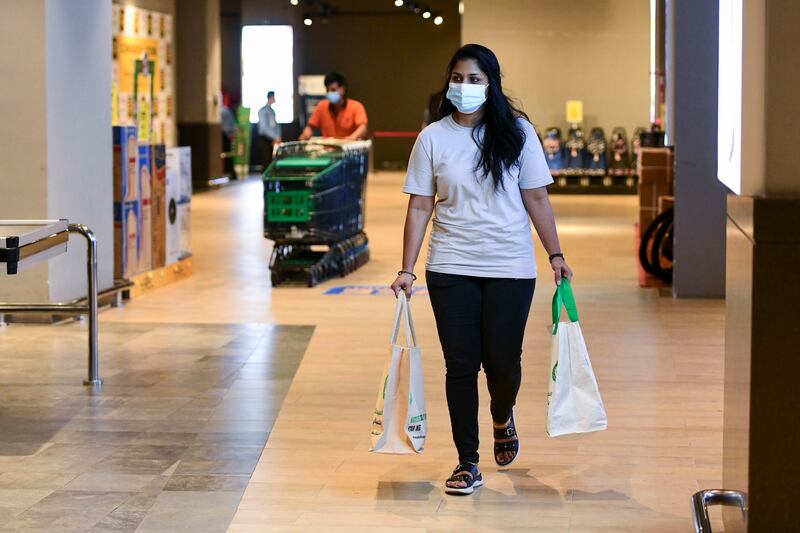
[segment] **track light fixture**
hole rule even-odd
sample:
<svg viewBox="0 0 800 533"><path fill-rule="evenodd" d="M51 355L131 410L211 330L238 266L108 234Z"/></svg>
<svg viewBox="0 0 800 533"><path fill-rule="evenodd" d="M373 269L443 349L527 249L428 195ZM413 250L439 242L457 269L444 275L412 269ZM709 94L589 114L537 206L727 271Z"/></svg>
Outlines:
<svg viewBox="0 0 800 533"><path fill-rule="evenodd" d="M402 7L404 4L404 0L395 0L394 5L397 7Z"/></svg>
<svg viewBox="0 0 800 533"><path fill-rule="evenodd" d="M294 6L300 5L299 4L299 0L290 0L290 4Z"/></svg>
<svg viewBox="0 0 800 533"><path fill-rule="evenodd" d="M303 21L306 26L311 26L313 23L313 21L311 17L309 16L305 16Z"/></svg>
<svg viewBox="0 0 800 533"><path fill-rule="evenodd" d="M434 19L434 24L437 25L437 26L442 24L444 20L442 16L441 15L437 15Z"/></svg>
<svg viewBox="0 0 800 533"><path fill-rule="evenodd" d="M425 19L429 19L432 15L429 9L426 8L422 13L422 17Z"/></svg>

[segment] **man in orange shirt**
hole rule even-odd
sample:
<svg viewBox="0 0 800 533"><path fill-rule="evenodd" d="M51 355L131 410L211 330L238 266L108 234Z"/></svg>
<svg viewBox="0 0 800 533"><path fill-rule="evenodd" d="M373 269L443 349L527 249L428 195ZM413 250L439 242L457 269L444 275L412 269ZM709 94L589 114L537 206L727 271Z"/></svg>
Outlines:
<svg viewBox="0 0 800 533"><path fill-rule="evenodd" d="M299 138L303 140L309 139L313 133L312 129L320 129L323 137L330 137L354 140L367 138L367 115L364 105L360 102L346 96L346 83L344 78L340 73L333 72L326 75L324 82L327 91L326 98L318 104Z"/></svg>

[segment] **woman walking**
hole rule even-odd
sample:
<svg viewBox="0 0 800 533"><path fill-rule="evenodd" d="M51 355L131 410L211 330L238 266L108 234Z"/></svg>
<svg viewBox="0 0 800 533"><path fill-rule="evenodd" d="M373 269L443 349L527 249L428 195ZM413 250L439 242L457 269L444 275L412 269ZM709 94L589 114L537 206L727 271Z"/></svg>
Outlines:
<svg viewBox="0 0 800 533"><path fill-rule="evenodd" d="M422 130L411 153L404 192L410 195L405 224L402 269L391 286L397 296L403 290L410 296L415 277L413 273L430 217L434 216L425 275L446 365L446 393L454 441L458 452L458 465L444 486L447 493L468 494L484 483L478 465L478 372L483 364L491 400L490 409L494 425L494 459L499 466L509 466L519 455L520 443L515 427L513 410L521 379L521 354L523 337L537 277L530 218L549 256L556 281L573 276L560 249L556 227L546 188L553 181L532 124L502 91L499 61L490 49L470 43L459 49L451 59L438 115L442 118Z"/></svg>

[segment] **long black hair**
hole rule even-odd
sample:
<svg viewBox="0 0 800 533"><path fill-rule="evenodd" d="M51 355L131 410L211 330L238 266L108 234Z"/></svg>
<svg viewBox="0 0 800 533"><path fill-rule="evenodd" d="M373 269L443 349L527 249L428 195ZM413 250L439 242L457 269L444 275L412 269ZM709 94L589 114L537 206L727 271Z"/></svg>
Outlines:
<svg viewBox="0 0 800 533"><path fill-rule="evenodd" d="M472 59L476 61L481 71L487 75L489 82L486 101L483 105L482 123L473 130L472 136L480 150L480 156L475 170L486 176L492 176L495 188L504 188L503 176L506 171L519 166L520 157L525 141L525 133L518 121L519 116L529 121L528 117L503 91L501 83L501 74L499 62L495 54L487 47L476 44L467 44L458 49L453 56L448 66L437 118L443 118L458 109L444 96L448 90L452 71L458 61Z"/></svg>

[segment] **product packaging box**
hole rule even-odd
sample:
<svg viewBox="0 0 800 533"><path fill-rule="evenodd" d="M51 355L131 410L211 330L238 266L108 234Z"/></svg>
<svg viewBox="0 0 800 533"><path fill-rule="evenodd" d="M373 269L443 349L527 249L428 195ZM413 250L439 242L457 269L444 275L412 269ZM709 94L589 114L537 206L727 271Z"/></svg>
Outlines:
<svg viewBox="0 0 800 533"><path fill-rule="evenodd" d="M180 177L179 190L180 198L178 204L178 217L180 221L180 256L185 257L191 255L190 231L191 215L192 179L191 152L191 147L178 147L180 163Z"/></svg>
<svg viewBox="0 0 800 533"><path fill-rule="evenodd" d="M177 206L180 199L180 155L177 148L166 148L166 194L165 198L166 208L165 240L166 256L166 264L172 264L178 261L181 256L180 251L181 229Z"/></svg>
<svg viewBox="0 0 800 533"><path fill-rule="evenodd" d="M126 279L137 273L140 263L141 214L139 176L137 131L135 126L115 126L112 131L113 140L114 218L114 279Z"/></svg>
<svg viewBox="0 0 800 533"><path fill-rule="evenodd" d="M151 270L152 264L152 199L151 188L152 166L152 153L150 145L139 145L138 150L139 161L138 162L141 203L141 244L140 253L139 272L145 272Z"/></svg>
<svg viewBox="0 0 800 533"><path fill-rule="evenodd" d="M167 206L166 173L166 149L164 144L152 145L151 211L152 229L152 270L166 265Z"/></svg>

